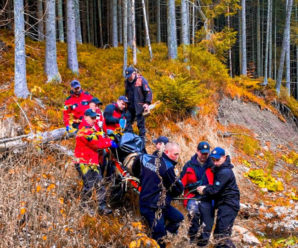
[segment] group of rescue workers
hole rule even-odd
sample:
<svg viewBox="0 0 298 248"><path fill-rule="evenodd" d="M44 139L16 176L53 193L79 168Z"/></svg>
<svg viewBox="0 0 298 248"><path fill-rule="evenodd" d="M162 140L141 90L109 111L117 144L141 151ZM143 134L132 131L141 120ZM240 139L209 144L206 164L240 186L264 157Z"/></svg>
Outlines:
<svg viewBox="0 0 298 248"><path fill-rule="evenodd" d="M195 155L185 164L179 176L175 172L175 167L181 152L178 144L170 141L167 137L161 136L153 141L156 146L156 151L141 163L139 177L141 189L139 199L140 213L146 219L151 231L151 237L156 240L161 247L166 247L165 237L168 232L176 234L180 225L184 218L181 212L171 205L171 201L184 193L184 205L187 209L191 224L188 233L191 243L195 243L199 246L207 246L213 226L216 208L217 212L214 233L217 247L235 247L230 238L233 224L240 208L240 194L233 171L230 158L222 147L216 147L211 151L208 142L203 141L198 144ZM105 149L117 149L119 144L109 136L116 130L133 133L132 125L136 118L139 134L145 147L145 118L143 113L147 111L152 101L152 92L145 78L138 73L133 67L128 67L125 72L125 96L120 96L115 103L107 105L103 114L100 108L102 102L82 89L79 81L75 80L71 81L71 95L66 99L64 109L64 121L67 132L76 132L75 167L83 181L83 188L81 194L81 208L88 209L88 200L91 196L94 187L96 190L99 214L107 215L112 213L112 209L108 206L106 198L106 190L102 182L103 177L102 170ZM143 152L147 153L145 148Z"/></svg>

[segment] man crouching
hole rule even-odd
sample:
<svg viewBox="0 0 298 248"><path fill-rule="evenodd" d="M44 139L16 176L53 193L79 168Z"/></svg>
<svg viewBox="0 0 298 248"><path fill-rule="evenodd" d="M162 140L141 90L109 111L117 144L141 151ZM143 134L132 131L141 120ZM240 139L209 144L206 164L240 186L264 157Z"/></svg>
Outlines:
<svg viewBox="0 0 298 248"><path fill-rule="evenodd" d="M165 150L161 158L151 155L143 154L140 179L141 184L140 201L140 210L141 214L147 220L151 230L151 235L153 239L156 239L161 248L165 247L165 243L162 237L166 236L166 232L177 233L180 223L184 218L182 214L175 208L171 204L172 198L180 195L183 191L183 185L176 175L174 170L180 153L180 148L178 144L174 143L166 143Z"/></svg>
<svg viewBox="0 0 298 248"><path fill-rule="evenodd" d="M76 166L83 179L83 187L81 199L83 208L88 208L87 202L91 196L93 187L95 187L99 206L98 211L101 214L110 214L113 212L106 205L106 191L103 185L99 185L102 178L101 171L99 165L99 161L98 150L117 146L111 139L102 137L101 135L97 135L97 126L95 125L97 114L90 109L85 111L84 118L79 127L79 130L76 137L76 141L75 154L78 163ZM93 212L90 208L91 214Z"/></svg>

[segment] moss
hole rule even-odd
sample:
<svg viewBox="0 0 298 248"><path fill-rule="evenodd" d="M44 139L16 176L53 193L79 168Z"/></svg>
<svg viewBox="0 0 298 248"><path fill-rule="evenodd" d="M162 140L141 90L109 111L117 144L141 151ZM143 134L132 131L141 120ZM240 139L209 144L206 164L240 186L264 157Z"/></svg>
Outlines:
<svg viewBox="0 0 298 248"><path fill-rule="evenodd" d="M272 192L279 191L283 191L284 189L282 182L277 180L270 175L271 174L266 173L261 169L258 169L254 170L250 170L247 174L247 175L251 180L252 182L256 184L261 188L267 188L269 192L270 191L274 191Z"/></svg>
<svg viewBox="0 0 298 248"><path fill-rule="evenodd" d="M295 151L291 151L287 154L282 155L282 160L289 164L296 165L294 166L298 167L298 153L295 152Z"/></svg>
<svg viewBox="0 0 298 248"><path fill-rule="evenodd" d="M234 146L245 153L246 155L251 156L255 155L260 149L259 141L249 136L239 134L241 135L237 135L234 142Z"/></svg>
<svg viewBox="0 0 298 248"><path fill-rule="evenodd" d="M264 154L264 158L262 158L266 161L267 165L267 169L270 173L273 170L276 163L276 159L274 155L271 151L265 151Z"/></svg>

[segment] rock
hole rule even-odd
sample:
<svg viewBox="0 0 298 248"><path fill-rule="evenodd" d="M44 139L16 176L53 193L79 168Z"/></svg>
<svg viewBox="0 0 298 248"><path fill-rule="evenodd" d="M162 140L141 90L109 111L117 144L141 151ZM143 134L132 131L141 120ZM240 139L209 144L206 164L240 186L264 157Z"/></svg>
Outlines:
<svg viewBox="0 0 298 248"><path fill-rule="evenodd" d="M261 242L255 237L253 233L250 232L250 231L243 227L236 225L233 228L233 234L241 238L241 242L245 244L252 245L261 245Z"/></svg>

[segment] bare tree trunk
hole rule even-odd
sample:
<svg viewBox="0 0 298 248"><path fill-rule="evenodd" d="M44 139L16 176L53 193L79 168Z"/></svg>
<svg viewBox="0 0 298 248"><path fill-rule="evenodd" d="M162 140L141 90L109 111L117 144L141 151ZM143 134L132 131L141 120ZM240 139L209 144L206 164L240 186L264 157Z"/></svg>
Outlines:
<svg viewBox="0 0 298 248"><path fill-rule="evenodd" d="M118 47L118 34L117 11L117 0L112 0L112 35L113 33L112 38L112 46L114 47Z"/></svg>
<svg viewBox="0 0 298 248"><path fill-rule="evenodd" d="M269 29L269 58L268 77L271 78L272 78L272 22L273 20L272 16L273 4L272 0L269 1L271 2L270 9L270 16L269 20L270 24Z"/></svg>
<svg viewBox="0 0 298 248"><path fill-rule="evenodd" d="M118 25L119 23L118 27L119 26L118 30L119 42L121 44L123 44L123 25L122 10L122 0L119 0L119 2L117 6L118 6Z"/></svg>
<svg viewBox="0 0 298 248"><path fill-rule="evenodd" d="M266 39L265 57L264 80L263 85L265 85L265 87L268 83L268 66L269 48L270 30L270 24L271 26L270 19L270 13L272 0L268 0L267 15L267 22Z"/></svg>
<svg viewBox="0 0 298 248"><path fill-rule="evenodd" d="M38 41L43 41L44 39L44 28L43 11L43 2L42 0L38 0L37 3L37 15L38 21L37 19L38 23Z"/></svg>
<svg viewBox="0 0 298 248"><path fill-rule="evenodd" d="M168 58L171 59L176 59L177 57L177 45L176 24L175 5L175 0L168 0L168 15L167 20L168 29L167 27L168 39Z"/></svg>
<svg viewBox="0 0 298 248"><path fill-rule="evenodd" d="M274 21L275 19L274 32L274 80L278 79L277 78L277 45L276 32L277 34L276 30L277 28L276 13L276 9L275 7L274 16L275 14ZM276 0L275 1L276 3Z"/></svg>
<svg viewBox="0 0 298 248"><path fill-rule="evenodd" d="M157 21L156 19L157 25L157 31L156 42L159 43L161 42L161 19L160 12L161 14L160 10L161 12L160 0L158 0L156 1L157 9Z"/></svg>
<svg viewBox="0 0 298 248"><path fill-rule="evenodd" d="M132 18L131 22L132 30L132 46L133 60L133 64L136 65L137 63L137 55L136 38L136 33L135 16L135 0L131 0L131 14Z"/></svg>
<svg viewBox="0 0 298 248"><path fill-rule="evenodd" d="M132 3L131 4L132 0L127 0L128 16L127 15L128 21L127 29L128 37L128 44L132 49L132 38L133 40L132 35L133 37L132 32L132 18L131 11L132 5L131 7Z"/></svg>
<svg viewBox="0 0 298 248"><path fill-rule="evenodd" d="M151 45L149 33L149 30L147 20L147 15L145 7L145 3L144 0L142 0L142 4L143 10L144 21L146 36L147 43L149 51L150 57L151 61L153 57Z"/></svg>
<svg viewBox="0 0 298 248"><path fill-rule="evenodd" d="M102 24L102 15L101 0L98 0L98 8L99 24L99 29L100 47L103 47L103 39Z"/></svg>
<svg viewBox="0 0 298 248"><path fill-rule="evenodd" d="M123 76L125 76L125 71L127 67L127 49L128 45L127 38L127 25L128 27L127 18L127 13L128 15L127 6L127 0L123 0L123 54Z"/></svg>
<svg viewBox="0 0 298 248"><path fill-rule="evenodd" d="M61 82L61 77L58 70L57 59L56 38L56 23L55 18L56 20L55 9L55 0L46 0L46 50L45 67L45 71L47 75L47 82L55 81L60 82Z"/></svg>
<svg viewBox="0 0 298 248"><path fill-rule="evenodd" d="M298 100L298 45L296 42L296 100ZM295 9L295 13L296 27L297 25L298 20L297 15L297 3Z"/></svg>
<svg viewBox="0 0 298 248"><path fill-rule="evenodd" d="M87 30L88 43L91 43L91 38L90 23L90 17L89 2L91 0L86 0L86 15L87 25L86 32Z"/></svg>
<svg viewBox="0 0 298 248"><path fill-rule="evenodd" d="M13 7L14 9L13 4L14 4L13 1L7 1L7 13L6 11L8 22L7 26L9 30L12 30L12 28L14 25L14 12Z"/></svg>
<svg viewBox="0 0 298 248"><path fill-rule="evenodd" d="M290 27L289 27L287 36L288 36L287 42L286 55L286 86L288 93L289 97L290 95L291 86L290 69ZM290 0L285 1L287 2L287 9L288 7L288 1Z"/></svg>
<svg viewBox="0 0 298 248"><path fill-rule="evenodd" d="M57 2L58 8L57 7L58 11L58 26L59 40L60 42L64 42L64 33L63 16L63 11L62 0L58 0L58 4Z"/></svg>
<svg viewBox="0 0 298 248"><path fill-rule="evenodd" d="M24 9L23 0L14 0L14 19L15 23L14 27L15 39L14 37L15 43L15 66L14 73L15 71L14 82L14 92L17 97L22 98L27 98L29 94L28 87L27 89L26 72L26 65L25 42L24 19Z"/></svg>
<svg viewBox="0 0 298 248"><path fill-rule="evenodd" d="M228 52L229 56L229 71L230 77L233 77L232 64L232 49L230 48ZM230 30L230 17L229 12L230 14L229 6L228 8L228 12L227 21L228 27Z"/></svg>
<svg viewBox="0 0 298 248"><path fill-rule="evenodd" d="M241 74L246 76L247 74L247 62L246 45L246 0L241 0L241 5L242 7L241 11L242 15L241 14L242 18L241 18L242 20L242 61Z"/></svg>
<svg viewBox="0 0 298 248"><path fill-rule="evenodd" d="M93 8L93 14L94 18L93 19L94 35L94 42L95 46L99 47L97 46L99 46L98 41L98 37L97 24L96 20L97 14L97 8L96 8L97 6L96 5L97 1L95 0L93 0L94 7Z"/></svg>
<svg viewBox="0 0 298 248"><path fill-rule="evenodd" d="M79 72L77 56L76 37L76 28L75 17L74 0L67 0L67 35L68 65L69 68L73 73L78 74Z"/></svg>
<svg viewBox="0 0 298 248"><path fill-rule="evenodd" d="M193 4L192 7L192 44L196 43L195 42L195 4Z"/></svg>
<svg viewBox="0 0 298 248"><path fill-rule="evenodd" d="M93 12L94 6L93 2L94 4L93 0L90 0L89 5L89 14L90 18L89 22L90 28L90 42L93 46L95 44L94 33L94 17Z"/></svg>
<svg viewBox="0 0 298 248"><path fill-rule="evenodd" d="M238 20L239 34L239 65L240 73L241 75L242 61L242 26L241 11L240 11L238 16Z"/></svg>
<svg viewBox="0 0 298 248"><path fill-rule="evenodd" d="M260 0L257 0L257 74L259 78L262 74L261 67L262 62L261 59L261 38L260 23L261 25L260 18Z"/></svg>
<svg viewBox="0 0 298 248"><path fill-rule="evenodd" d="M181 43L184 45L188 45L190 44L189 39L189 32L188 19L187 14L188 16L188 8L186 0L181 0L181 35L182 39Z"/></svg>
<svg viewBox="0 0 298 248"><path fill-rule="evenodd" d="M282 47L279 65L278 74L276 84L276 90L278 94L280 93L281 83L282 79L285 56L287 48L287 43L290 38L289 36L290 34L290 25L291 15L293 0L288 0L287 10L286 19L285 25L283 38Z"/></svg>
<svg viewBox="0 0 298 248"><path fill-rule="evenodd" d="M80 12L80 7L79 0L75 0L74 2L75 10L75 15L76 31L76 41L80 44L82 44L82 38L81 29Z"/></svg>

